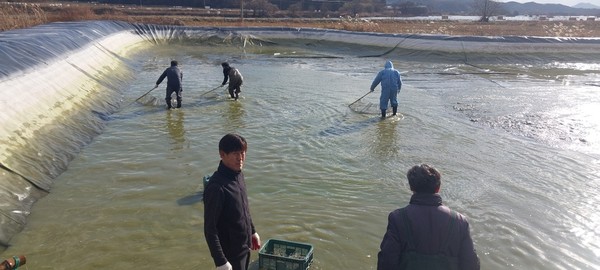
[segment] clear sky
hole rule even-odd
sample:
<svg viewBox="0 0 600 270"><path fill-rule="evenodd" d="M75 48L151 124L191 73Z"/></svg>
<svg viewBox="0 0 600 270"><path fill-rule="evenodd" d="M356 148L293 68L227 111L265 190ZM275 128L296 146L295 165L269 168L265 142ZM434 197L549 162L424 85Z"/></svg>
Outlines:
<svg viewBox="0 0 600 270"><path fill-rule="evenodd" d="M600 0L501 0L501 2L508 2L512 1L521 3L532 2L543 4L551 3L552 4L562 4L568 6L573 6L579 3L589 3L598 6L600 6Z"/></svg>

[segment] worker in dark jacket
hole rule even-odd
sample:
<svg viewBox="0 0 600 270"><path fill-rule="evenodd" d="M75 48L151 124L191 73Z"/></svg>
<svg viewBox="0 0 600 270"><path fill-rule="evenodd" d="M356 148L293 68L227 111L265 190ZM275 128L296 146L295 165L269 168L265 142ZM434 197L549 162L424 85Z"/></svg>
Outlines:
<svg viewBox="0 0 600 270"><path fill-rule="evenodd" d="M167 105L167 109L171 109L172 107L171 101L173 93L176 93L177 108L181 108L182 102L182 73L178 66L178 61L171 61L171 66L164 71L159 78L156 83L156 88L166 77L167 79L166 95L165 100Z"/></svg>
<svg viewBox="0 0 600 270"><path fill-rule="evenodd" d="M387 270L406 269L410 257L416 254L422 258L428 258L417 263L421 266L423 261L429 263L436 261L428 255L441 255L454 265L442 269L476 270L480 269L479 259L475 251L470 232L469 224L465 216L448 208L442 204L442 199L439 193L441 182L441 177L439 172L429 165L424 164L412 167L407 174L410 187L413 192L409 205L391 212L388 217L388 224L386 232L381 243L377 266L377 270ZM424 266L414 268L425 269ZM431 267L427 269L435 269Z"/></svg>
<svg viewBox="0 0 600 270"><path fill-rule="evenodd" d="M231 66L226 61L221 64L223 69L224 79L222 83L223 87L227 82L229 80L228 90L231 97L237 100L241 91L241 86L243 83L243 77L239 71L239 70Z"/></svg>
<svg viewBox="0 0 600 270"><path fill-rule="evenodd" d="M250 250L258 250L261 245L259 236L256 232L250 213L244 177L242 170L246 156L247 144L244 138L236 134L227 134L219 141L219 151L221 160L217 170L210 178L203 195L204 207L204 233L209 249L217 270L245 270L249 267L250 255Z"/></svg>

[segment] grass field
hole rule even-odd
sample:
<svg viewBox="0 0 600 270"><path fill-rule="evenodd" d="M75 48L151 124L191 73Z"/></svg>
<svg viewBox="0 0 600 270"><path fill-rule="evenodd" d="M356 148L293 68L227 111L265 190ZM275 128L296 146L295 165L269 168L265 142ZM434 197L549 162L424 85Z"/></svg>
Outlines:
<svg viewBox="0 0 600 270"><path fill-rule="evenodd" d="M26 4L22 3L0 3L0 31L32 27L36 25L60 21L101 20L119 20L128 22L186 26L268 26L321 28L354 31L388 33L411 34L471 35L482 36L535 36L558 37L600 37L600 20L576 20L556 21L548 20L526 21L514 21L500 20L484 23L473 21L435 20L382 20L372 21L354 18L346 18L333 20L329 19L276 18L268 19L247 18L241 19L239 15L239 10L223 10L188 8L151 7L78 4L53 4L49 3L41 4Z"/></svg>

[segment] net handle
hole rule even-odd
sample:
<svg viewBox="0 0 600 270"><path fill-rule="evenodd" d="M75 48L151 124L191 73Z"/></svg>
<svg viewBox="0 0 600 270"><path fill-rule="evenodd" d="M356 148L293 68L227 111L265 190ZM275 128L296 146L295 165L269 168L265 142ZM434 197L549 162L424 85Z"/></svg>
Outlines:
<svg viewBox="0 0 600 270"><path fill-rule="evenodd" d="M369 94L373 92L374 91L370 91L368 92L364 95L360 97L360 98L348 105L348 107L352 106L354 104L359 101L363 98Z"/></svg>

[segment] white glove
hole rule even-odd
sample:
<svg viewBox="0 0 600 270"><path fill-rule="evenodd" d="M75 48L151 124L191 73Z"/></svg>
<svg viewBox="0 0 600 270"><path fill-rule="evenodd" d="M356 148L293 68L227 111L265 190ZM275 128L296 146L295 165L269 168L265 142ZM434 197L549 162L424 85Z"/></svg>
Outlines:
<svg viewBox="0 0 600 270"><path fill-rule="evenodd" d="M257 250L261 248L261 243L260 238L258 234L259 233L254 233L252 236L251 250Z"/></svg>
<svg viewBox="0 0 600 270"><path fill-rule="evenodd" d="M225 262L227 263L223 265L217 267L216 270L233 270L231 264L229 262Z"/></svg>

